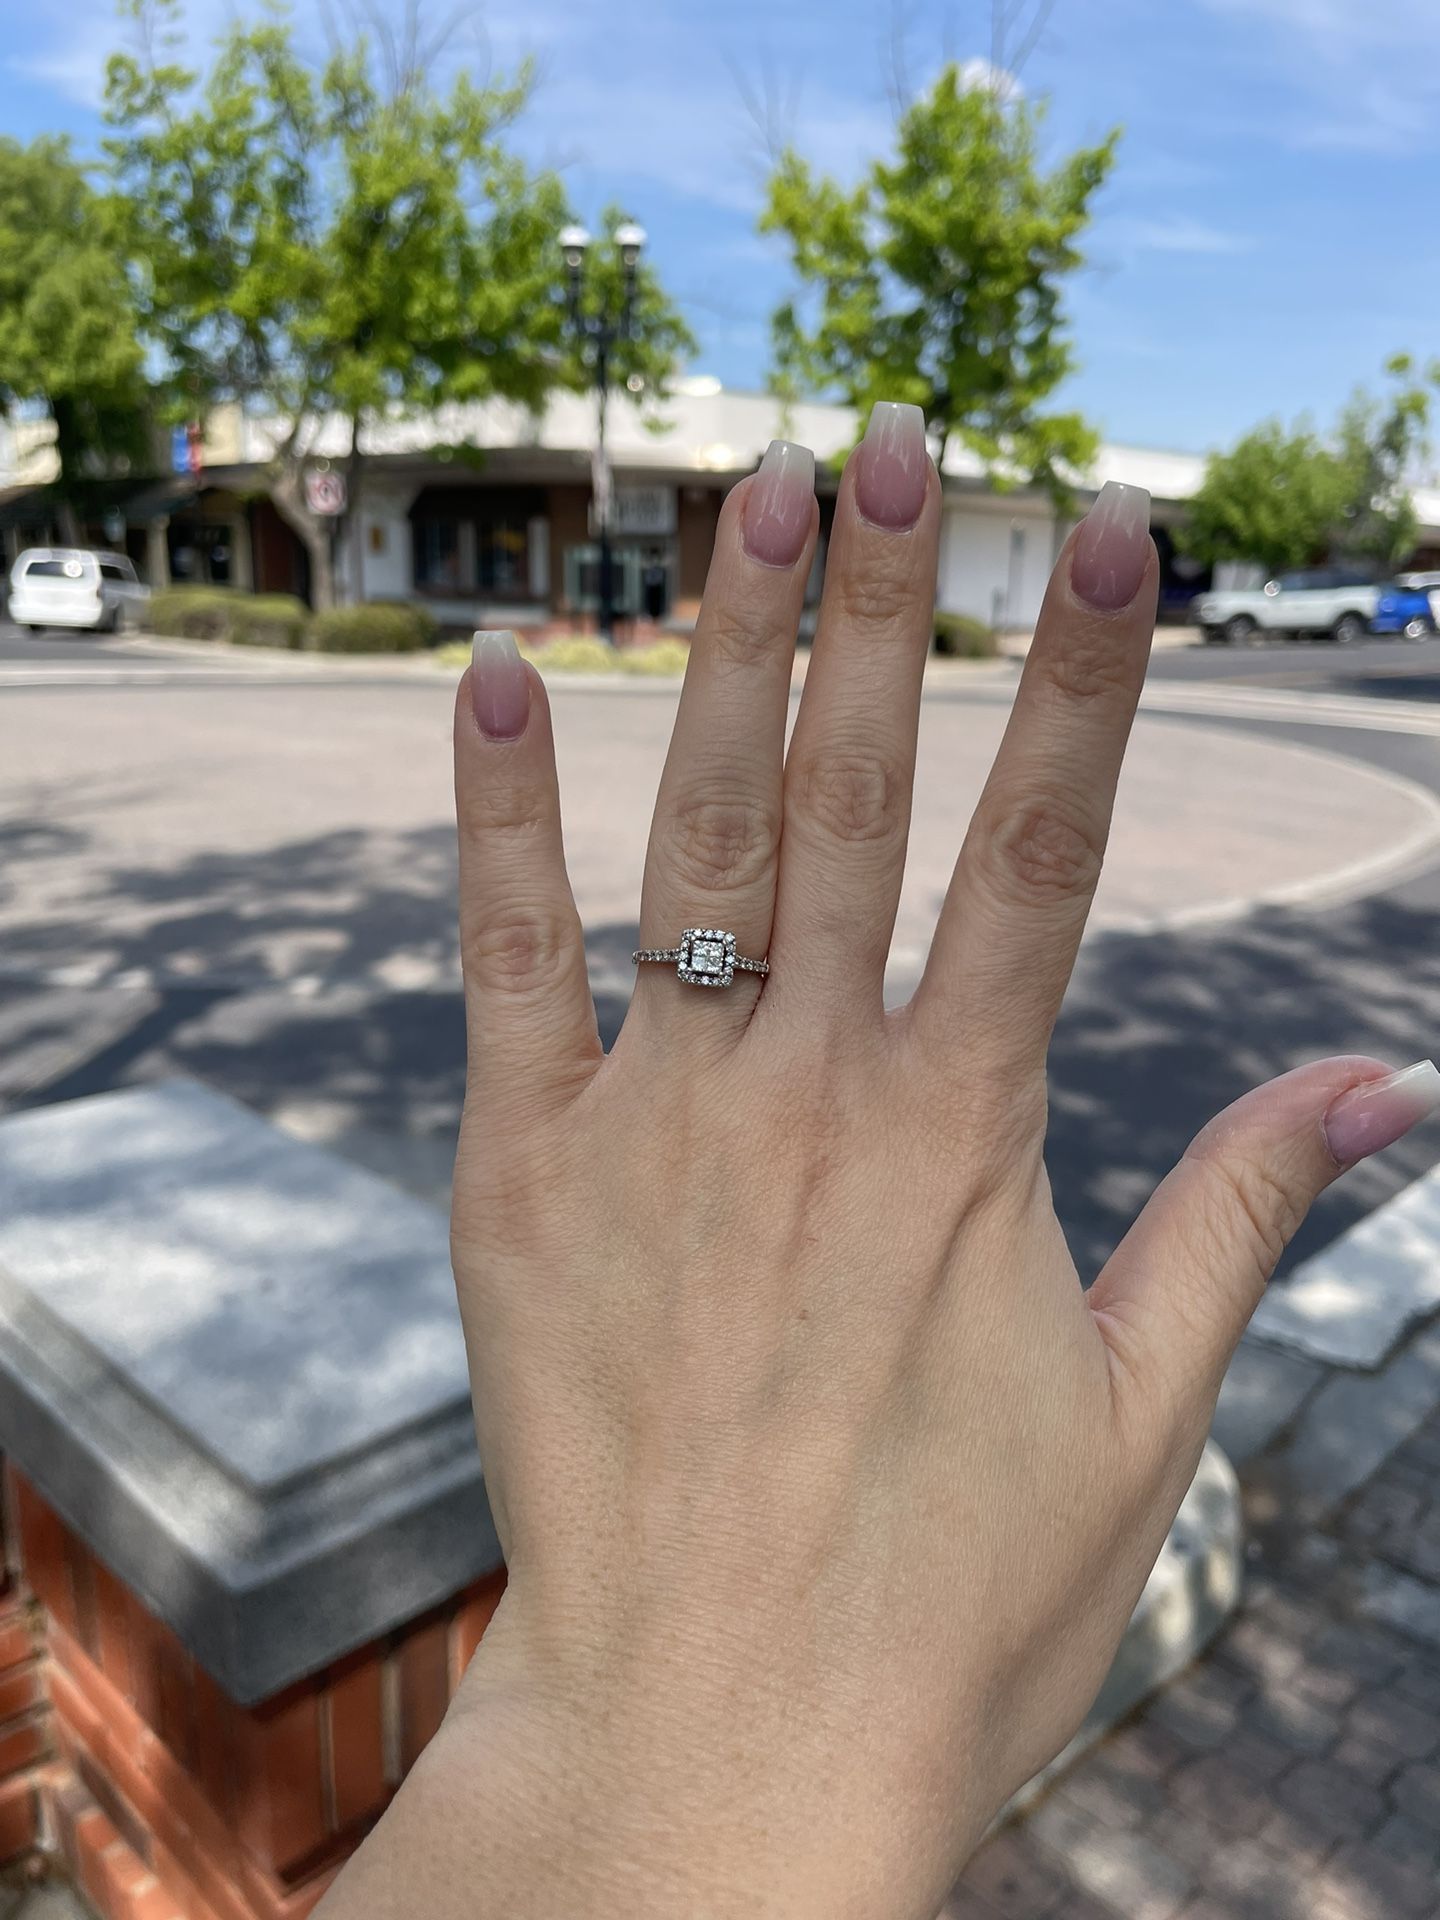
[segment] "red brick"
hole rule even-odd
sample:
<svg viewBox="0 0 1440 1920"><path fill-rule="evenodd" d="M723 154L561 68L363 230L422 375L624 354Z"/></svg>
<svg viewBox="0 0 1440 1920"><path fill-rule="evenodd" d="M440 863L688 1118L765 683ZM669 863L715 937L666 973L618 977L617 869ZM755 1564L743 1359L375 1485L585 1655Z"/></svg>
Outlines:
<svg viewBox="0 0 1440 1920"><path fill-rule="evenodd" d="M38 1841L38 1807L35 1787L29 1779L17 1779L0 1786L0 1863L7 1862L33 1849Z"/></svg>
<svg viewBox="0 0 1440 1920"><path fill-rule="evenodd" d="M38 1668L33 1665L14 1669L0 1676L0 1724L33 1709L43 1702L43 1688Z"/></svg>
<svg viewBox="0 0 1440 1920"><path fill-rule="evenodd" d="M320 1695L318 1687L307 1686L284 1697L281 1702L236 1715L236 1825L242 1844L262 1866L280 1871L321 1850L329 1835L325 1812L320 1725Z"/></svg>
<svg viewBox="0 0 1440 1920"><path fill-rule="evenodd" d="M227 1825L233 1824L235 1803L234 1721L239 1711L198 1663L193 1669L196 1759L195 1774L200 1788L209 1804Z"/></svg>
<svg viewBox="0 0 1440 1920"><path fill-rule="evenodd" d="M408 1772L439 1727L449 1702L448 1622L433 1617L409 1630L396 1651L399 1674L399 1749L402 1774Z"/></svg>
<svg viewBox="0 0 1440 1920"><path fill-rule="evenodd" d="M131 1662L132 1617L137 1604L127 1588L104 1564L95 1559L91 1567L97 1644L95 1658L107 1677L132 1704L137 1700Z"/></svg>
<svg viewBox="0 0 1440 1920"><path fill-rule="evenodd" d="M43 1721L37 1717L22 1722L0 1733L0 1781L23 1769L33 1766L46 1752L46 1744Z"/></svg>
<svg viewBox="0 0 1440 1920"><path fill-rule="evenodd" d="M74 1830L77 1853L76 1865L79 1882L95 1906L109 1916L101 1857L119 1838L106 1817L92 1806L77 1817Z"/></svg>
<svg viewBox="0 0 1440 1920"><path fill-rule="evenodd" d="M507 1578L506 1569L502 1566L497 1572L468 1590L454 1616L451 1639L451 1688L452 1694L468 1665L504 1594Z"/></svg>
<svg viewBox="0 0 1440 1920"><path fill-rule="evenodd" d="M77 1619L71 1580L66 1527L56 1513L19 1474L12 1475L23 1570L32 1589L57 1621L71 1633L76 1633Z"/></svg>
<svg viewBox="0 0 1440 1920"><path fill-rule="evenodd" d="M0 1672L21 1664L32 1658L37 1649L25 1607L11 1604L0 1616Z"/></svg>
<svg viewBox="0 0 1440 1920"><path fill-rule="evenodd" d="M362 1655L331 1671L325 1689L325 1711L328 1717L329 1783L335 1830L343 1831L360 1819L379 1811L390 1793L385 1774L382 1727L382 1668L380 1654L368 1649Z"/></svg>

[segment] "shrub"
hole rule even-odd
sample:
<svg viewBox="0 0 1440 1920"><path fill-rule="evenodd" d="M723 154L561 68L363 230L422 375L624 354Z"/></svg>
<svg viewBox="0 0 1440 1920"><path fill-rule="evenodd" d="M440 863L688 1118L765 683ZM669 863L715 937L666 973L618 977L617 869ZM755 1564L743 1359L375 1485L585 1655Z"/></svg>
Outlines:
<svg viewBox="0 0 1440 1920"><path fill-rule="evenodd" d="M626 649L617 656L620 671L629 674L664 676L684 674L688 660L690 646L686 641L671 637L638 647Z"/></svg>
<svg viewBox="0 0 1440 1920"><path fill-rule="evenodd" d="M156 634L182 638L294 649L300 645L309 614L300 599L286 595L256 595L225 588L177 586L156 591L150 600L147 618L150 629Z"/></svg>
<svg viewBox="0 0 1440 1920"><path fill-rule="evenodd" d="M311 619L303 641L308 650L344 653L392 653L420 651L433 645L439 628L433 615L425 607L405 603L375 601L319 613Z"/></svg>
<svg viewBox="0 0 1440 1920"><path fill-rule="evenodd" d="M937 611L934 617L935 646L937 653L950 657L973 659L995 658L999 650L995 632L982 621L960 613Z"/></svg>

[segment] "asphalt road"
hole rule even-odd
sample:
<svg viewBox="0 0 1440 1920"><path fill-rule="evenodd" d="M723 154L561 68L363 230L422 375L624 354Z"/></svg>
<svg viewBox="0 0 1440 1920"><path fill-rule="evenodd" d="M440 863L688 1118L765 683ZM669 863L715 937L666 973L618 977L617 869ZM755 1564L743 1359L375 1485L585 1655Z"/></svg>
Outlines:
<svg viewBox="0 0 1440 1920"><path fill-rule="evenodd" d="M1083 951L1052 1053L1051 1165L1058 1205L1083 1271L1094 1269L1198 1125L1247 1086L1317 1053L1356 1049L1403 1062L1440 1049L1440 867L1430 865L1340 906L1270 907L1210 928L1100 932ZM202 959L191 977L111 970L101 985L65 978L66 928L58 919L49 962L0 950L0 1102L44 1103L177 1072L196 1075L312 1137L326 1139L438 1198L463 1087L461 1012L454 987L354 979L308 995L283 982L239 982ZM1440 793L1440 642L1162 650L1151 673L1156 699L1199 703L1152 722L1182 743L1197 729L1320 749ZM92 683L98 666L135 678L177 674L176 656L104 642L20 636L0 630L0 740L43 710L5 684L41 674L57 770L85 737L81 716L129 725L126 706ZM280 872L240 862L222 873L225 936L242 942L255 918L297 919L281 882L311 909L297 918L319 939L329 922L337 840L307 865ZM1302 1255L1429 1166L1440 1142L1424 1130L1376 1163L1357 1170L1320 1206L1297 1246ZM74 827L59 802L0 814L0 904L30 858L63 871ZM148 901L173 949L205 936L214 898L195 901L180 870L171 892ZM343 907L389 923L414 909L405 887ZM625 1007L620 991L600 996L601 1027L613 1035ZM163 790L171 749L156 735L152 784ZM186 660L185 678L217 672L216 691L236 669ZM1004 702L1007 689L993 682L973 703ZM76 950L105 929L75 924ZM116 794L118 835L128 832L125 794ZM67 744L61 690L76 719ZM421 890L440 868L414 868ZM946 684L935 700L971 698ZM1241 693L1264 711L1237 711Z"/></svg>

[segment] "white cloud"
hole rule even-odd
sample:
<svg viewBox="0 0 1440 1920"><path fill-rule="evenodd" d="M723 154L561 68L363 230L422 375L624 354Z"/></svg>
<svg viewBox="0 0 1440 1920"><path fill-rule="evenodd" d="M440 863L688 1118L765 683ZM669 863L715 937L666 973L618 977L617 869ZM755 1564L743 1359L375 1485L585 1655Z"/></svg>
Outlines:
<svg viewBox="0 0 1440 1920"><path fill-rule="evenodd" d="M1136 251L1215 256L1240 254L1251 251L1255 243L1250 237L1220 228L1183 216L1168 218L1119 218L1106 222L1100 231L1111 243Z"/></svg>

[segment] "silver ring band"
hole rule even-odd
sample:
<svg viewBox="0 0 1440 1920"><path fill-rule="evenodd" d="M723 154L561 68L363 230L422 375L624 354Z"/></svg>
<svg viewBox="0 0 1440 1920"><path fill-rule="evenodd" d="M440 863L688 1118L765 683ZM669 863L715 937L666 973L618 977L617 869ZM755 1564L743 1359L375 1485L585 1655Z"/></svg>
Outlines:
<svg viewBox="0 0 1440 1920"><path fill-rule="evenodd" d="M632 964L639 965L648 963L673 964L679 979L689 984L710 987L730 986L737 972L747 972L763 976L768 975L769 963L767 958L750 958L737 953L735 936L726 930L713 928L694 928L683 931L678 946L661 949L638 949L632 953Z"/></svg>

